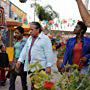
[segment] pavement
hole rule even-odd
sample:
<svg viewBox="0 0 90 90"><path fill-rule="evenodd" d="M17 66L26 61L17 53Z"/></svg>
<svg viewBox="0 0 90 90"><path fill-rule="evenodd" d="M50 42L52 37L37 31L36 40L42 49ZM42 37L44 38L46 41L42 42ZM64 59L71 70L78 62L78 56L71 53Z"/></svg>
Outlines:
<svg viewBox="0 0 90 90"><path fill-rule="evenodd" d="M14 90L22 90L21 81L20 75L19 77L18 75L15 83L16 87L15 86L16 89ZM0 90L9 90L9 79L7 79L6 84L5 86L0 86ZM28 90L32 90L30 88L30 85L28 85Z"/></svg>

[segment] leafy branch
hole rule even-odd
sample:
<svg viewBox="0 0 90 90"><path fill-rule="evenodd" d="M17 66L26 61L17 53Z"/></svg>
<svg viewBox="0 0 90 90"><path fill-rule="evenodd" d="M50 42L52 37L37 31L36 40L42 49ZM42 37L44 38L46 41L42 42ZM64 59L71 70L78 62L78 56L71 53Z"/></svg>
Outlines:
<svg viewBox="0 0 90 90"><path fill-rule="evenodd" d="M50 5L45 7L45 8L38 4L36 4L36 9L35 7L36 13L37 14L39 19L41 20L39 21L48 20L46 21L52 20L57 17L58 17L58 14L54 11L53 10ZM47 8L51 9L48 11Z"/></svg>
<svg viewBox="0 0 90 90"><path fill-rule="evenodd" d="M90 90L90 74L89 73L85 74L80 73L78 70L76 65L66 65L65 70L65 71L61 76L58 82L57 81L57 86L58 86L63 90ZM68 68L68 72L67 70Z"/></svg>

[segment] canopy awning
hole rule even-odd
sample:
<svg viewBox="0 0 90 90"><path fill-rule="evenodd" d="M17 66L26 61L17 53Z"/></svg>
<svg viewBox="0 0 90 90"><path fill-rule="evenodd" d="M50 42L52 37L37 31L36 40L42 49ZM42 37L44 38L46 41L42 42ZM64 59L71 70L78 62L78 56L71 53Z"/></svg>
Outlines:
<svg viewBox="0 0 90 90"><path fill-rule="evenodd" d="M15 20L11 18L6 18L6 25L9 26L18 26L22 25L22 23Z"/></svg>
<svg viewBox="0 0 90 90"><path fill-rule="evenodd" d="M2 28L6 26L9 27L10 29L14 30L14 27L17 27L17 26L22 26L27 33L30 30L30 25L26 24L23 23L23 24L21 22L19 22L11 18L6 18L5 22L2 27L0 26L0 28ZM11 27L11 28L10 27Z"/></svg>
<svg viewBox="0 0 90 90"><path fill-rule="evenodd" d="M30 25L26 24L22 24L22 28L23 27L25 31L29 31L30 29Z"/></svg>

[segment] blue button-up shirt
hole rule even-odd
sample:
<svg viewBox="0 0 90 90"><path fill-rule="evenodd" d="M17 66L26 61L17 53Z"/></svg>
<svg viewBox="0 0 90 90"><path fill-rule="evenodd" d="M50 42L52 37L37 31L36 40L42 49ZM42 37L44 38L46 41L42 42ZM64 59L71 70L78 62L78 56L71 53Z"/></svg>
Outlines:
<svg viewBox="0 0 90 90"><path fill-rule="evenodd" d="M26 42L26 39L23 38L21 41L16 41L14 44L14 59L17 60L18 59L23 48Z"/></svg>
<svg viewBox="0 0 90 90"><path fill-rule="evenodd" d="M76 42L76 37L72 38L70 38L67 42L66 46L66 50L64 54L64 57L63 62L61 66L62 68L68 63L69 64L73 64L72 57L73 59L73 49ZM82 49L82 55L80 56L85 57L87 58L87 64L86 65L90 62L89 58L90 60L90 38L84 37L83 36L81 40L83 44Z"/></svg>

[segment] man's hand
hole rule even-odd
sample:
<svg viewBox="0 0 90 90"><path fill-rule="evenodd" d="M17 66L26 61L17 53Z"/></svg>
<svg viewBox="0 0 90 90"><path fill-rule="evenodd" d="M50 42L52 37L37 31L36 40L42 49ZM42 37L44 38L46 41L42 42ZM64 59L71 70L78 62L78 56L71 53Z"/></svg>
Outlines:
<svg viewBox="0 0 90 90"><path fill-rule="evenodd" d="M88 59L86 57L82 57L81 59L80 57L80 61L86 61Z"/></svg>
<svg viewBox="0 0 90 90"><path fill-rule="evenodd" d="M17 61L16 66L17 69L19 69L21 64L21 62L19 61Z"/></svg>
<svg viewBox="0 0 90 90"><path fill-rule="evenodd" d="M85 66L87 58L86 57L82 57L81 59L80 57L79 69L83 68Z"/></svg>
<svg viewBox="0 0 90 90"><path fill-rule="evenodd" d="M60 68L59 71L61 74L65 72L65 68Z"/></svg>
<svg viewBox="0 0 90 90"><path fill-rule="evenodd" d="M49 74L51 74L51 67L47 67L46 69L46 73Z"/></svg>
<svg viewBox="0 0 90 90"><path fill-rule="evenodd" d="M9 67L5 67L4 69L5 71L9 71Z"/></svg>

